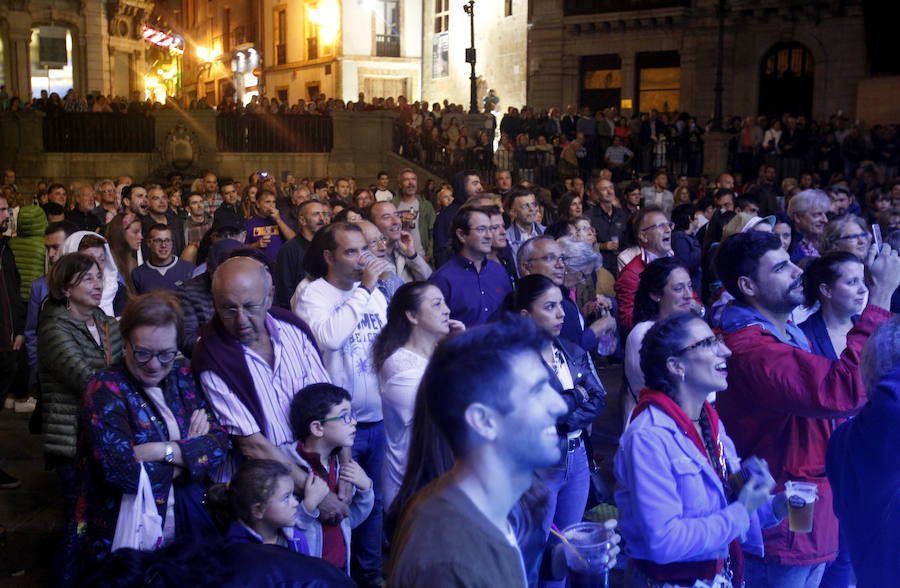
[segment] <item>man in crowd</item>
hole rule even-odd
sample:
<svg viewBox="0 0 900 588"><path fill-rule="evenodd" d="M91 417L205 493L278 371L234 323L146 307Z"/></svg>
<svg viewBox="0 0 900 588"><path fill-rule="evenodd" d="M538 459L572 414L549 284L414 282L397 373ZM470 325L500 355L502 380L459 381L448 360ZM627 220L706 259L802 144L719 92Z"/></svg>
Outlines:
<svg viewBox="0 0 900 588"><path fill-rule="evenodd" d="M222 197L219 193L219 187L216 175L210 172L205 175L203 181L204 199L206 210L210 215L214 215L224 199Z"/></svg>
<svg viewBox="0 0 900 588"><path fill-rule="evenodd" d="M398 180L400 188L399 194L393 198L393 204L401 215L402 225L403 230L407 231L412 235L415 251L427 261L431 260L433 255L433 233L436 216L434 209L430 202L417 192L417 176L412 169L407 168L400 172Z"/></svg>
<svg viewBox="0 0 900 588"><path fill-rule="evenodd" d="M172 250L175 256L179 256L184 248L184 227L176 212L169 208L167 195L159 184L147 186L148 214L142 218L142 230L145 236L149 233L150 227L157 224L167 225L170 229L172 236Z"/></svg>
<svg viewBox="0 0 900 588"><path fill-rule="evenodd" d="M369 208L369 219L377 226L387 240L387 258L393 267L393 271L405 282L428 279L432 272L431 268L423 257L415 248L413 236L402 228L402 214L397 210L392 202L377 202Z"/></svg>
<svg viewBox="0 0 900 588"><path fill-rule="evenodd" d="M245 222L246 237L246 244L255 246L261 249L265 255L274 262L277 258L278 253L284 242L294 238L296 233L285 221L281 216L275 203L276 199L275 193L263 188L258 192L256 198L256 214Z"/></svg>
<svg viewBox="0 0 900 588"><path fill-rule="evenodd" d="M367 250L378 258L387 260L390 264L391 262L388 256L388 240L382 233L375 224L367 220L360 220L353 223L360 227L367 244ZM384 295L389 305L394 294L398 288L405 283L391 268L390 274L386 276L380 275L377 283L377 287Z"/></svg>
<svg viewBox="0 0 900 588"><path fill-rule="evenodd" d="M393 193L389 188L389 174L385 171L379 171L377 175L376 188L374 196L376 202L392 201L394 197Z"/></svg>
<svg viewBox="0 0 900 588"><path fill-rule="evenodd" d="M47 190L48 194L48 201L59 205L65 207L67 203L68 192L65 186L58 183L54 183L49 186Z"/></svg>
<svg viewBox="0 0 900 588"><path fill-rule="evenodd" d="M668 181L668 176L665 171L660 170L654 173L653 178L652 185L642 189L641 194L645 206L657 206L668 216L671 212L673 204L673 193L667 189Z"/></svg>
<svg viewBox="0 0 900 588"><path fill-rule="evenodd" d="M93 212L96 206L94 190L90 185L85 185L78 188L75 192L75 207L66 213L66 220L78 226L81 230L96 231L100 228L101 224L100 220Z"/></svg>
<svg viewBox="0 0 900 588"><path fill-rule="evenodd" d="M872 282L867 306L847 336L846 348L835 362L811 352L807 336L789 320L792 309L804 302L802 271L791 262L778 237L770 233L751 231L731 236L720 245L716 261L718 275L735 302L723 311L722 324L726 344L733 354L727 359L728 389L719 394L717 407L740 456L756 456L766 460L779 489L788 480L814 482L818 488L811 533L791 533L787 519L777 526L763 531L765 559L746 555L745 578L748 586L818 586L827 561L834 560L838 547L838 527L832 504L831 488L825 475L825 454L834 419L852 417L867 400L859 372L860 349L878 325L890 319L890 297L900 283L900 257L888 245L876 256L874 249L868 260Z"/></svg>
<svg viewBox="0 0 900 588"><path fill-rule="evenodd" d="M380 474L386 449L379 383L371 359L372 344L387 322L387 301L377 285L379 275L390 270L388 262L367 251L368 245L360 227L347 222L331 224L318 233L313 241L320 246L328 273L309 284L294 301L293 311L307 323L323 355L323 360L333 383L347 390L351 396L351 406L358 418L352 456L374 480L375 498L371 514L353 533L354 547L351 551L359 565L363 585L376 584L381 575L382 511L382 489Z"/></svg>
<svg viewBox="0 0 900 588"><path fill-rule="evenodd" d="M216 311L214 319L201 328L200 338L193 350L192 369L198 374L202 387L219 422L231 436L235 453L245 459L270 459L280 462L291 472L296 492L302 495L308 474L277 447L294 441L289 420L290 405L296 392L311 384L330 381L308 327L291 312L271 307L272 291L271 277L263 264L249 257L237 257L220 264L213 276L212 290ZM319 505L320 519L339 520L349 513L348 507L332 493ZM218 475L220 481L229 481L238 462L231 460Z"/></svg>
<svg viewBox="0 0 900 588"><path fill-rule="evenodd" d="M203 195L198 193L193 193L188 196L187 203L188 216L184 224L184 239L186 246L198 246L203 237L211 227L213 221L211 215L206 212Z"/></svg>
<svg viewBox="0 0 900 588"><path fill-rule="evenodd" d="M288 196L276 199L276 204L279 213L282 218L295 232L299 229L299 220L297 214L297 210L302 203L310 199L310 192L308 187L304 185L299 185L295 186L289 186L290 191Z"/></svg>
<svg viewBox="0 0 900 588"><path fill-rule="evenodd" d="M762 164L759 169L759 174L756 182L746 189L744 193L755 196L760 204L760 214L763 216L771 215L781 210L777 198L779 194L779 190L776 184L776 170L774 166L767 164Z"/></svg>
<svg viewBox="0 0 900 588"><path fill-rule="evenodd" d="M522 555L508 520L509 513L531 485L534 471L557 464L562 453L555 423L566 413L566 404L551 386L540 355L544 341L531 323L520 320L510 323L498 323L467 331L439 345L424 376L422 389L431 419L452 448L455 461L454 468L416 493L403 511L393 540L389 565L391 585L415 588L437 586L526 586L527 582ZM609 551L613 561L618 548Z"/></svg>
<svg viewBox="0 0 900 588"><path fill-rule="evenodd" d="M516 188L508 193L504 202L504 206L512 220L505 234L514 258L523 243L544 233L545 227L536 221L538 210L536 197L532 191L522 188Z"/></svg>
<svg viewBox="0 0 900 588"><path fill-rule="evenodd" d="M0 236L0 398L4 400L16 375L19 352L24 343L25 309L20 292L20 277L12 251L8 246L8 238ZM0 191L0 235L8 229L10 215L9 202ZM0 469L0 489L16 488L22 484L19 480Z"/></svg>
<svg viewBox="0 0 900 588"><path fill-rule="evenodd" d="M619 308L619 324L622 329L629 330L634 326L633 320L634 302L640 280L640 276L647 264L660 257L672 256L671 236L673 225L659 207L648 206L641 209L633 219L633 225L640 249L640 253L633 258L622 270L616 280L614 287Z"/></svg>
<svg viewBox="0 0 900 588"><path fill-rule="evenodd" d="M108 179L104 179L97 183L95 190L99 198L99 204L93 209L93 213L98 219L102 228L118 213L118 209L116 199L116 191L114 182Z"/></svg>
<svg viewBox="0 0 900 588"><path fill-rule="evenodd" d="M121 191L122 203L125 210L131 212L141 219L148 215L149 209L148 193L146 187L141 184L130 184L123 187Z"/></svg>
<svg viewBox="0 0 900 588"><path fill-rule="evenodd" d="M145 239L149 249L149 255L146 262L132 270L132 280L138 294L142 294L159 289L174 291L183 282L190 279L195 268L194 264L179 258L175 255L171 228L163 224L154 224L149 228Z"/></svg>
<svg viewBox="0 0 900 588"><path fill-rule="evenodd" d="M451 312L451 318L462 322L468 327L493 321L498 318L505 298L512 290L506 271L500 264L487 258L491 252L493 239L490 216L483 210L466 206L460 209L454 217L450 228L453 236L452 247L455 255L431 275L429 281L440 289Z"/></svg>
<svg viewBox="0 0 900 588"><path fill-rule="evenodd" d="M334 196L335 201L346 207L350 205L352 196L349 179L345 177L337 179L335 183Z"/></svg>
<svg viewBox="0 0 900 588"><path fill-rule="evenodd" d="M618 273L617 263L616 259L620 243L623 239L627 221L627 214L621 209L614 205L616 199L614 185L609 179L593 179L584 210L585 215L589 218L596 234L598 248L603 258L603 266L614 276Z"/></svg>
<svg viewBox="0 0 900 588"><path fill-rule="evenodd" d="M618 136L613 136L611 145L605 149L605 153L603 155L604 163L612 172L614 181L621 181L627 178L627 170L634 156L632 151L622 144L622 139Z"/></svg>
<svg viewBox="0 0 900 588"><path fill-rule="evenodd" d="M500 207L493 204L488 205L482 205L481 208L490 216L490 225L492 236L492 249L487 258L501 264L505 269L513 287L518 276L514 254L508 242L507 234L507 230L504 224L503 213Z"/></svg>
<svg viewBox="0 0 900 588"><path fill-rule="evenodd" d="M240 203L240 196L233 181L228 179L222 181L220 188L221 192L221 200L217 206L213 214L214 224L224 224L243 227L246 220L243 209Z"/></svg>
<svg viewBox="0 0 900 588"><path fill-rule="evenodd" d="M450 246L452 235L450 229L450 225L453 218L462 205L472 198L482 193L483 189L478 172L473 170L460 171L454 178L453 185L453 201L437 215L434 230L434 266L438 268L454 255Z"/></svg>
<svg viewBox="0 0 900 588"><path fill-rule="evenodd" d="M331 214L327 204L316 200L310 200L303 203L298 209L298 219L300 223L300 229L295 236L281 247L276 258L275 275L275 306L286 309L291 307L291 298L294 294L297 286L304 278L303 260L315 234L323 227L330 223Z"/></svg>
<svg viewBox="0 0 900 588"><path fill-rule="evenodd" d="M495 181L494 184L493 192L501 196L505 201L505 198L512 188L512 179L511 172L506 169L496 169L494 176Z"/></svg>

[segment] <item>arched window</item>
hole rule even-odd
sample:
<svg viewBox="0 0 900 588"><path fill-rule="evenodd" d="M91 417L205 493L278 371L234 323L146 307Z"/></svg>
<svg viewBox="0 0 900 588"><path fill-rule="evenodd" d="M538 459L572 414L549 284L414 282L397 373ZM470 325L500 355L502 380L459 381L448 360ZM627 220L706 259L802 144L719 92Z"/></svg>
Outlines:
<svg viewBox="0 0 900 588"><path fill-rule="evenodd" d="M31 29L30 57L31 67L31 85L33 98L39 97L41 91L45 90L49 93L57 92L61 98L73 85L72 49L73 45L71 32L68 28L56 26L40 26Z"/></svg>
<svg viewBox="0 0 900 588"><path fill-rule="evenodd" d="M760 114L771 116L779 116L785 112L797 115L810 115L812 108L814 68L814 58L806 47L796 42L788 42L775 45L764 55L761 65L759 107Z"/></svg>

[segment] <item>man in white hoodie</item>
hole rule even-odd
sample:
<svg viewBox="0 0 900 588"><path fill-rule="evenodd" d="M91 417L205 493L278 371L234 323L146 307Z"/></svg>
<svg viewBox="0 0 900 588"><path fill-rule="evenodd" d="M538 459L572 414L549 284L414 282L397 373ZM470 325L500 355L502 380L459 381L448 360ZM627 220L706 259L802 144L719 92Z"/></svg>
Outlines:
<svg viewBox="0 0 900 588"><path fill-rule="evenodd" d="M371 514L354 532L352 553L363 575L356 579L360 585L376 584L381 576L382 496L380 474L386 449L378 378L371 363L371 346L387 321L387 301L377 286L379 275L392 271L389 262L368 251L368 244L359 225L338 222L324 227L315 236L309 252L322 251L327 272L313 281L295 298L293 311L308 324L322 353L324 364L332 379L332 383L349 391L352 397L351 405L359 420L353 448L353 457L374 480L375 500Z"/></svg>

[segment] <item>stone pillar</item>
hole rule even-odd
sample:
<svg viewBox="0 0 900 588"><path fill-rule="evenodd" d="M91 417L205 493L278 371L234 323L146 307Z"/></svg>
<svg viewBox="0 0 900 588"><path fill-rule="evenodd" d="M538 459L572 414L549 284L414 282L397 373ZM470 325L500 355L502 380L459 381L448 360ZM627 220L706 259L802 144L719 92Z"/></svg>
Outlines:
<svg viewBox="0 0 900 588"><path fill-rule="evenodd" d="M31 17L27 12L11 11L7 13L9 45L8 49L9 61L9 75L6 84L11 93L17 91L24 104L31 96L31 87L30 58L29 53L31 34Z"/></svg>
<svg viewBox="0 0 900 588"><path fill-rule="evenodd" d="M104 15L104 4L85 2L82 7L84 22L79 39L79 43L82 47L84 70L82 77L85 81L84 94L91 92L100 92L106 94L111 90L108 55L104 60L104 33L106 22Z"/></svg>
<svg viewBox="0 0 900 588"><path fill-rule="evenodd" d="M717 132L711 131L703 135L704 148L703 173L712 178L726 171L727 161L727 143L730 136L727 132Z"/></svg>
<svg viewBox="0 0 900 588"><path fill-rule="evenodd" d="M628 119L633 115L636 97L635 95L636 79L637 73L635 69L635 53L633 52L621 53L621 100L632 100L632 108L627 109L620 106L620 114Z"/></svg>

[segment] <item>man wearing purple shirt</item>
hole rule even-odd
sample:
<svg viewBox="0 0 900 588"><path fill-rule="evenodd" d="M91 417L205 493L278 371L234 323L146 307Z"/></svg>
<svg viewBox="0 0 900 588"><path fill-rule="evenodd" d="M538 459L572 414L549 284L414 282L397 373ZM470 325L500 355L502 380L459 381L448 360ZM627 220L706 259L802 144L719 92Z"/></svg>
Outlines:
<svg viewBox="0 0 900 588"><path fill-rule="evenodd" d="M257 194L256 203L256 214L245 222L246 238L244 243L260 248L266 256L274 262L277 258L278 252L284 242L295 237L295 232L282 218L276 205L276 196L272 191L262 190Z"/></svg>
<svg viewBox="0 0 900 588"><path fill-rule="evenodd" d="M490 322L498 317L505 298L512 290L506 271L500 264L487 258L491 250L493 238L491 231L490 216L483 210L471 207L462 207L454 217L450 227L451 247L457 254L432 274L429 279L442 293L451 311L451 318L459 320L469 327Z"/></svg>

